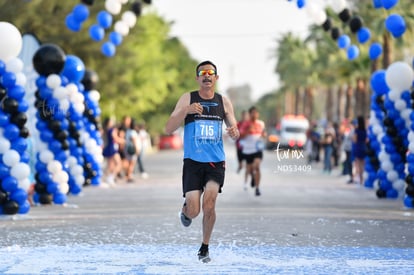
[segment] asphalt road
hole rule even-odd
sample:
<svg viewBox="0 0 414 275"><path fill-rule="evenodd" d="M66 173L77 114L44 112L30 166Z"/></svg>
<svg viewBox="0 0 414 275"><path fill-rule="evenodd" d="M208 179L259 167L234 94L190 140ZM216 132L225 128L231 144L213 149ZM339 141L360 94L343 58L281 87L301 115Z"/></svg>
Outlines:
<svg viewBox="0 0 414 275"><path fill-rule="evenodd" d="M346 184L347 179L341 176L339 170L334 170L331 175L323 174L319 163L308 167L300 154L283 159L273 151L265 151L262 167L261 197L255 197L253 188L243 189L243 175L236 173L235 149L228 143L226 180L223 193L219 195L217 205L217 221L211 241L212 245L228 244L245 245L269 245L288 246L367 247L414 248L414 210L404 208L402 198L393 200L376 198L374 189L367 189L354 184ZM37 246L83 244L93 245L102 244L184 244L199 245L201 238L201 217L196 218L190 228L183 228L179 222L177 214L183 202L181 194L181 151L160 151L146 155L145 164L150 177L142 180L138 175L135 183L126 183L120 180L113 188L86 186L80 196L69 196L67 206L52 205L32 207L28 214L18 216L1 216L0 221L0 246Z"/></svg>

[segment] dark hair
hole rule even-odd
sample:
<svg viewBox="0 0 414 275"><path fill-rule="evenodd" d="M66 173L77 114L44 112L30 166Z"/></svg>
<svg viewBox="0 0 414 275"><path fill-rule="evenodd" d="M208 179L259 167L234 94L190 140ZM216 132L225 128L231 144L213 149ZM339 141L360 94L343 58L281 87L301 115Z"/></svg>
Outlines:
<svg viewBox="0 0 414 275"><path fill-rule="evenodd" d="M253 106L249 108L248 112L251 113L252 111L256 111L258 109L254 106Z"/></svg>
<svg viewBox="0 0 414 275"><path fill-rule="evenodd" d="M216 65L212 62L208 60L204 61L198 64L196 68L196 75L198 75L198 71L200 67L205 65L209 65L213 66L216 72L216 76L217 74L217 69Z"/></svg>

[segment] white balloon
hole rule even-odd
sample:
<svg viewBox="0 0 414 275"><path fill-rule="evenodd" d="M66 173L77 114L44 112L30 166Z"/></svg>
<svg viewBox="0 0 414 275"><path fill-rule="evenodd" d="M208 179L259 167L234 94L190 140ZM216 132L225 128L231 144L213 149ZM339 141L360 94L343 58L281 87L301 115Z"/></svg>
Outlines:
<svg viewBox="0 0 414 275"><path fill-rule="evenodd" d="M73 166L70 170L71 174L75 176L78 175L83 175L84 171L83 167L80 165L77 165Z"/></svg>
<svg viewBox="0 0 414 275"><path fill-rule="evenodd" d="M46 82L47 86L52 89L55 89L61 86L61 78L56 74L52 74L47 77Z"/></svg>
<svg viewBox="0 0 414 275"><path fill-rule="evenodd" d="M27 78L25 74L23 72L19 72L15 74L16 78L16 85L19 85L24 87L25 86L27 82Z"/></svg>
<svg viewBox="0 0 414 275"><path fill-rule="evenodd" d="M3 155L2 159L4 164L10 167L12 167L18 163L19 163L20 159L20 155L19 154L16 150L11 149L7 151L6 151Z"/></svg>
<svg viewBox="0 0 414 275"><path fill-rule="evenodd" d="M407 105L405 101L401 99L397 99L399 100L396 100L394 104L396 109L401 112L403 110L407 108Z"/></svg>
<svg viewBox="0 0 414 275"><path fill-rule="evenodd" d="M6 69L8 72L12 72L16 74L22 71L24 66L24 65L23 61L19 58L17 57L13 57L15 58L11 58L6 64Z"/></svg>
<svg viewBox="0 0 414 275"><path fill-rule="evenodd" d="M69 156L67 160L69 167L73 167L77 165L77 161L76 157L72 156Z"/></svg>
<svg viewBox="0 0 414 275"><path fill-rule="evenodd" d="M20 162L15 165L11 167L10 174L12 176L19 180L22 180L29 177L30 173L30 168L28 164L21 162Z"/></svg>
<svg viewBox="0 0 414 275"><path fill-rule="evenodd" d="M393 165L392 162L387 160L388 161L384 161L380 163L382 164L380 165L383 170L387 172L392 170L393 169Z"/></svg>
<svg viewBox="0 0 414 275"><path fill-rule="evenodd" d="M134 12L130 11L125 11L122 15L122 21L125 22L128 27L131 28L135 26L137 19L137 18Z"/></svg>
<svg viewBox="0 0 414 275"><path fill-rule="evenodd" d="M408 148L409 152L414 153L414 143L409 143Z"/></svg>
<svg viewBox="0 0 414 275"><path fill-rule="evenodd" d="M346 1L344 0L333 0L331 1L331 5L332 9L336 12L334 13L339 13L345 9L346 7Z"/></svg>
<svg viewBox="0 0 414 275"><path fill-rule="evenodd" d="M114 15L116 15L120 13L122 8L122 4L119 1L115 0L106 0L105 3L105 9L110 13Z"/></svg>
<svg viewBox="0 0 414 275"><path fill-rule="evenodd" d="M3 154L10 149L11 144L9 140L1 136L0 139L0 154Z"/></svg>
<svg viewBox="0 0 414 275"><path fill-rule="evenodd" d="M5 62L9 61L9 60L18 56L22 48L22 37L20 32L15 26L10 23L6 22L0 22L0 60L3 60Z"/></svg>
<svg viewBox="0 0 414 275"><path fill-rule="evenodd" d="M32 183L29 178L25 178L25 179L18 180L18 187L22 188L23 190L28 191L30 188L32 184Z"/></svg>
<svg viewBox="0 0 414 275"><path fill-rule="evenodd" d="M125 22L121 21L117 21L114 25L114 30L119 33L123 36L127 36L129 32L129 28L127 24Z"/></svg>
<svg viewBox="0 0 414 275"><path fill-rule="evenodd" d="M414 74L413 70L410 65L404 62L398 61L390 65L387 69L385 75L385 79L387 84L390 89L395 90L401 92L410 89L412 85L414 78Z"/></svg>
<svg viewBox="0 0 414 275"><path fill-rule="evenodd" d="M52 177L53 181L59 183L59 184L63 184L68 182L69 178L68 174L64 171L62 170L60 170L55 173L54 173Z"/></svg>
<svg viewBox="0 0 414 275"><path fill-rule="evenodd" d="M61 110L61 111L66 112L69 110L70 104L69 100L65 98L61 99L59 101L59 106Z"/></svg>
<svg viewBox="0 0 414 275"><path fill-rule="evenodd" d="M39 155L39 159L44 163L47 164L52 161L53 161L54 157L54 155L50 150L46 149L46 150L41 151Z"/></svg>
<svg viewBox="0 0 414 275"><path fill-rule="evenodd" d="M71 94L78 93L78 91L79 91L77 86L75 84L71 83L72 84L68 84L66 87L66 88L70 97L71 96L73 95Z"/></svg>
<svg viewBox="0 0 414 275"><path fill-rule="evenodd" d="M67 97L68 96L68 92L66 88L62 86L60 86L56 88L53 91L53 96L58 99L63 99Z"/></svg>
<svg viewBox="0 0 414 275"><path fill-rule="evenodd" d="M85 181L85 177L82 175L78 175L76 176L75 177L75 181L77 185L81 186L83 185Z"/></svg>
<svg viewBox="0 0 414 275"><path fill-rule="evenodd" d="M66 183L62 183L58 185L59 191L63 194L67 194L69 191L69 185Z"/></svg>
<svg viewBox="0 0 414 275"><path fill-rule="evenodd" d="M390 171L388 171L386 176L389 181L392 182L396 181L398 178L398 173L396 171L392 170Z"/></svg>
<svg viewBox="0 0 414 275"><path fill-rule="evenodd" d="M406 184L406 182L404 180L400 179L397 180L393 182L393 186L397 191L401 191L405 188Z"/></svg>
<svg viewBox="0 0 414 275"><path fill-rule="evenodd" d="M89 98L95 102L98 102L99 101L101 96L100 97L100 93L96 90L91 90L88 94Z"/></svg>
<svg viewBox="0 0 414 275"><path fill-rule="evenodd" d="M399 99L401 95L401 91L394 90L390 90L388 94L388 97L393 101L395 101Z"/></svg>
<svg viewBox="0 0 414 275"><path fill-rule="evenodd" d="M47 169L50 173L55 174L62 170L62 165L59 161L55 160L50 161L47 165Z"/></svg>

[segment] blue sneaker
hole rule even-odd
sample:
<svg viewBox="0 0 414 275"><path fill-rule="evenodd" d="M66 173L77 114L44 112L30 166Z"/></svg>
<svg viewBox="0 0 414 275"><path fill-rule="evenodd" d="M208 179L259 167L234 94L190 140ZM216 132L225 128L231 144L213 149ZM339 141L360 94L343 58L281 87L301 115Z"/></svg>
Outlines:
<svg viewBox="0 0 414 275"><path fill-rule="evenodd" d="M191 225L192 221L193 220L189 218L182 213L182 211L179 212L179 217L181 222L184 227L187 227Z"/></svg>

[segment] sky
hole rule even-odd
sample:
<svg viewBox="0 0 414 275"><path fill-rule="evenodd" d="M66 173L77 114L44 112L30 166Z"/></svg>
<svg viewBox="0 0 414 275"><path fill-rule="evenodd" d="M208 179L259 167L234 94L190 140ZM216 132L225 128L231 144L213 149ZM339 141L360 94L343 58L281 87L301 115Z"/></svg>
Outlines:
<svg viewBox="0 0 414 275"><path fill-rule="evenodd" d="M218 86L221 92L232 86L236 86L248 84L252 90L252 99L257 100L263 95L277 88L279 84L277 76L274 72L276 64L275 52L277 47L277 40L285 33L292 32L302 37L306 36L308 27L311 21L304 8L299 10L295 1L279 0L210 0L206 1L196 0L153 0L151 6L159 14L169 21L173 21L171 36L178 36L189 50L192 57L199 61L206 60L211 60L217 65L220 78Z"/></svg>

